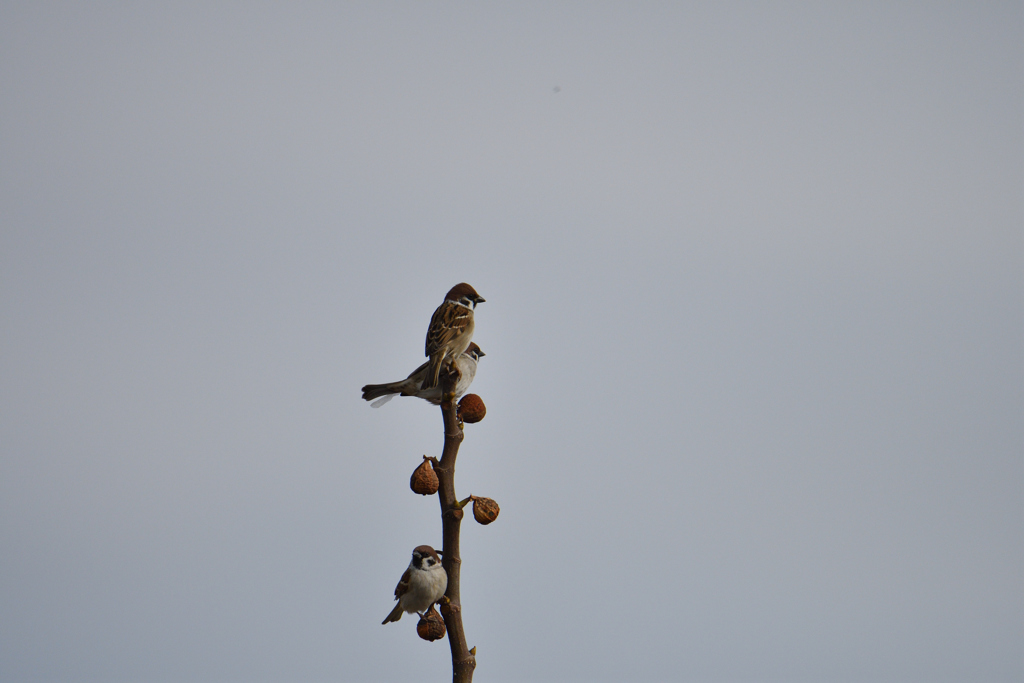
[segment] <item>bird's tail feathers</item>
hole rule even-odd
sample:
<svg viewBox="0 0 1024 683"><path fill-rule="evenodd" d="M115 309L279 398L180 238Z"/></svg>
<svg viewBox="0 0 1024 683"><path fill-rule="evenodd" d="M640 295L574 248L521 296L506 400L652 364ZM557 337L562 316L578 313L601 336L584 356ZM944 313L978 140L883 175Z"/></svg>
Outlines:
<svg viewBox="0 0 1024 683"><path fill-rule="evenodd" d="M399 602L389 614L382 623L382 625L387 623L399 621L404 613Z"/></svg>
<svg viewBox="0 0 1024 683"><path fill-rule="evenodd" d="M393 393L389 393L376 400L371 403L371 408L380 408L388 402L398 394Z"/></svg>
<svg viewBox="0 0 1024 683"><path fill-rule="evenodd" d="M395 382L391 383L374 385L367 385L362 388L362 398L367 401L372 401L383 396L401 393L403 382Z"/></svg>
<svg viewBox="0 0 1024 683"><path fill-rule="evenodd" d="M429 389L438 386L440 375L446 355L440 355L432 356L429 360L425 378L421 387L423 389Z"/></svg>

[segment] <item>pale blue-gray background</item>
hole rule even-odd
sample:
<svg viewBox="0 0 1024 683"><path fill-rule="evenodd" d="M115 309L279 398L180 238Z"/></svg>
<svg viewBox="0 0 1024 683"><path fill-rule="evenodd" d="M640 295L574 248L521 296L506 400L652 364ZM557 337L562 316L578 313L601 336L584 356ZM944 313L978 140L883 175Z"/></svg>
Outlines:
<svg viewBox="0 0 1024 683"><path fill-rule="evenodd" d="M361 384L401 378L420 362L427 320L450 286L465 279L483 294L475 337L486 352L475 387L490 407L486 421L469 428L458 471L458 493L494 496L504 511L492 527L463 527L465 625L483 680L1018 681L1024 674L1024 305L1022 240L1024 169L1024 17L1021 3L3 3L0 9L0 672L2 681L249 681L448 680L448 645L416 639L413 619L380 626L413 545L441 542L436 502L408 492L408 476L424 453L440 454L440 412L409 398L374 411L358 398Z"/></svg>

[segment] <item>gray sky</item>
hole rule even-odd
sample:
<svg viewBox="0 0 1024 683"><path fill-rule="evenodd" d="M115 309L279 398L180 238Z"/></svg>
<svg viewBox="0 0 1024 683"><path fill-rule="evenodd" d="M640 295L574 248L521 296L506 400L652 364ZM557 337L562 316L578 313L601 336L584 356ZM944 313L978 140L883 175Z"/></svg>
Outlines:
<svg viewBox="0 0 1024 683"><path fill-rule="evenodd" d="M3 3L0 11L0 677L5 681L279 681L447 679L448 644L419 641L411 618L380 626L413 546L441 543L437 501L410 493L407 478L424 454L440 455L440 411L419 400L400 399L374 411L359 398L359 386L401 378L421 362L426 323L449 286L467 280L488 300L478 309L476 340L486 353L473 389L487 401L488 419L468 428L457 475L458 493L495 497L503 511L493 526L463 525L463 601L468 642L478 647L478 680L1019 681L1024 674L1024 105L1024 16L1021 3Z"/></svg>

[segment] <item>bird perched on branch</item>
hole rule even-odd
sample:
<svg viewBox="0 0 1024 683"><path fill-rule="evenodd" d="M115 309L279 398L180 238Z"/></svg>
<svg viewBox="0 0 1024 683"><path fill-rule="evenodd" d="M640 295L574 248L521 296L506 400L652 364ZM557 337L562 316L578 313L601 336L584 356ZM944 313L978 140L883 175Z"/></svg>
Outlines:
<svg viewBox="0 0 1024 683"><path fill-rule="evenodd" d="M420 545L413 550L411 562L395 589L396 605L382 623L397 622L405 612L412 613L422 613L443 597L447 588L447 575L437 552L430 545Z"/></svg>
<svg viewBox="0 0 1024 683"><path fill-rule="evenodd" d="M472 339L474 328L474 310L476 305L485 301L468 283L460 283L451 288L442 303L434 312L427 332L425 346L425 355L429 357L425 378L422 384L422 389L430 389L437 386L442 367L454 361L467 350Z"/></svg>
<svg viewBox="0 0 1024 683"><path fill-rule="evenodd" d="M427 374L429 362L425 362L413 371L406 379L391 383L366 385L362 389L364 400L373 401L372 407L379 408L396 395L418 397L426 400L435 405L442 403L442 391L440 386L424 389L423 385ZM455 359L454 364L459 374L455 389L455 399L461 397L468 389L474 379L479 358L486 355L475 342L471 342L465 352Z"/></svg>

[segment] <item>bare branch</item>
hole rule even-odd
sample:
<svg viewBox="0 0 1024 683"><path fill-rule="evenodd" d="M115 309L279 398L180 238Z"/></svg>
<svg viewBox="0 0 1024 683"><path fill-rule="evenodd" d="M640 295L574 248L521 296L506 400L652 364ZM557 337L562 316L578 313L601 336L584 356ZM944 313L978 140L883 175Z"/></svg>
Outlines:
<svg viewBox="0 0 1024 683"><path fill-rule="evenodd" d="M464 433L458 417L457 406L454 400L454 390L457 377L452 373L444 377L442 386L444 399L441 404L444 428L444 447L440 461L434 466L439 482L438 495L441 511L443 530L443 545L442 562L448 577L447 591L441 609L447 631L451 651L454 683L471 683L476 663L474 647L472 651L468 647L462 621L460 593L460 528L464 513L455 494L454 479L456 460Z"/></svg>

